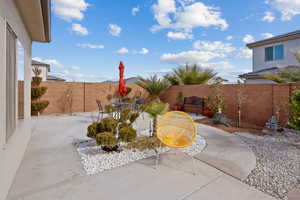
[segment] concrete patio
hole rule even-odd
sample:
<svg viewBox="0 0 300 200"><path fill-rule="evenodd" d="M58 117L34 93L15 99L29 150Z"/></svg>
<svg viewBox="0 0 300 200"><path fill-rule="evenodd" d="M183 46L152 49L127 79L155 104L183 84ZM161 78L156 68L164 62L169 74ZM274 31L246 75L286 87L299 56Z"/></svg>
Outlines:
<svg viewBox="0 0 300 200"><path fill-rule="evenodd" d="M140 199L147 200L159 199L170 200L196 200L200 199L221 200L269 200L273 198L245 184L238 180L246 177L255 166L255 158L252 152L237 137L216 129L202 125L198 126L200 132L207 140L207 148L200 154L196 156L196 176L192 175L192 163L191 159L180 154L163 154L158 170L154 170L154 162L152 158L139 161L126 166L92 176L87 176L81 165L79 157L73 145L74 140L85 139L86 128L91 122L90 112L73 116L48 116L42 117L37 121L33 121L34 133L7 199L12 200L59 200L72 200L92 198L115 200L136 200Z"/></svg>

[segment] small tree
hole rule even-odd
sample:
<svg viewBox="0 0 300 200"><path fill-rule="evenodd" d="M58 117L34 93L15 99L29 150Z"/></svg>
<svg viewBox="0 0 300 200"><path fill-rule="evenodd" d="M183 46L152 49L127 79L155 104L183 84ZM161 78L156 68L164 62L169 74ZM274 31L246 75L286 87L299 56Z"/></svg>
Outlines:
<svg viewBox="0 0 300 200"><path fill-rule="evenodd" d="M290 112L288 126L293 129L298 130L300 131L300 90L297 90L293 91L293 96L291 97Z"/></svg>
<svg viewBox="0 0 300 200"><path fill-rule="evenodd" d="M153 101L146 107L145 112L148 113L153 120L152 127L152 132L153 132L152 136L156 136L157 128L157 117L164 114L168 111L169 107L169 104L161 102L162 101L157 100L155 101Z"/></svg>
<svg viewBox="0 0 300 200"><path fill-rule="evenodd" d="M242 109L243 104L247 101L247 97L242 89L242 85L240 84L238 84L237 93L237 101L238 117L238 127L241 127L241 123Z"/></svg>
<svg viewBox="0 0 300 200"><path fill-rule="evenodd" d="M212 95L210 96L208 102L209 100L208 108L212 110L215 113L219 113L219 114L223 113L224 109L225 109L224 100L221 90L221 85L220 83L216 83L211 86L212 90Z"/></svg>
<svg viewBox="0 0 300 200"><path fill-rule="evenodd" d="M49 101L45 100L41 100L41 97L47 92L47 88L45 87L41 87L40 85L42 81L42 78L40 77L41 71L38 67L34 67L33 70L34 76L32 79L31 98L31 111L32 115L38 115L49 105Z"/></svg>

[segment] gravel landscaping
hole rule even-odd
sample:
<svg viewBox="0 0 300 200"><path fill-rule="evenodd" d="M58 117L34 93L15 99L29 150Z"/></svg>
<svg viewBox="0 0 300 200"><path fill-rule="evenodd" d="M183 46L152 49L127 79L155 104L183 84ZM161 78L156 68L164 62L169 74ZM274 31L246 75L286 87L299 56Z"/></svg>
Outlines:
<svg viewBox="0 0 300 200"><path fill-rule="evenodd" d="M132 150L124 148L122 152L107 153L102 150L101 147L96 145L94 140L88 140L86 141L78 142L76 145L83 167L87 174L91 175L95 174L118 167L123 166L132 162L147 158L156 155L154 150L148 150L142 151ZM197 136L196 140L192 146L186 148L180 149L182 151L192 156L201 152L205 147L206 143L203 137ZM165 152L169 150L169 148L165 147L159 150L161 152Z"/></svg>
<svg viewBox="0 0 300 200"><path fill-rule="evenodd" d="M287 200L287 196L288 192L296 188L300 188L300 134L296 134L291 132L287 132L282 136L256 136L244 134L240 134L241 138L244 142L250 146L257 158L257 165L256 167L244 182L250 185L255 187L260 190L277 198Z"/></svg>

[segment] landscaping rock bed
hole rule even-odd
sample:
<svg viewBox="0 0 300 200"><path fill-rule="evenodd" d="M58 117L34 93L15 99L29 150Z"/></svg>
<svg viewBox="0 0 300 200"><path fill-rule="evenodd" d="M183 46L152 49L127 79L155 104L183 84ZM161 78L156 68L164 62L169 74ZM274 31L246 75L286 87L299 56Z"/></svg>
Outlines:
<svg viewBox="0 0 300 200"><path fill-rule="evenodd" d="M300 188L300 134L296 134L291 132L287 132L282 136L255 136L251 135L247 136L246 134L240 134L241 138L244 142L250 146L256 156L257 160L256 168L252 171L248 177L244 182L256 188L277 198L287 200L288 198L287 196L288 192L296 188Z"/></svg>
<svg viewBox="0 0 300 200"><path fill-rule="evenodd" d="M94 140L89 140L85 141L82 141L75 144L83 165L84 169L89 176L95 174L118 167L123 166L132 162L147 158L157 154L153 150L147 150L143 151L133 150L123 148L123 151L119 152L107 153L102 150L100 146L97 146ZM206 143L203 137L197 136L196 140L192 146L185 148L181 149L181 151L185 152L192 156L201 152L205 147ZM159 152L165 152L169 150L169 148L165 147L159 150ZM121 145L124 147L125 144Z"/></svg>

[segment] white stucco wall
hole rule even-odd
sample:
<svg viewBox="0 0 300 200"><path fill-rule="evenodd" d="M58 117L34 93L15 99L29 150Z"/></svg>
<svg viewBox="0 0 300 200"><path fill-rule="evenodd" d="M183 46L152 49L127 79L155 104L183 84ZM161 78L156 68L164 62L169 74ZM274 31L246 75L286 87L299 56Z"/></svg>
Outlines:
<svg viewBox="0 0 300 200"><path fill-rule="evenodd" d="M17 9L12 0L0 0L0 76L0 200L4 200L13 181L16 172L21 162L31 135L30 118L30 95L31 63L31 40L21 19ZM6 125L5 121L6 115L6 53L6 41L5 37L6 33L6 22L9 24L16 34L19 40L22 44L24 48L24 63L25 67L24 74L24 120L17 120L17 127L15 133L6 142Z"/></svg>
<svg viewBox="0 0 300 200"><path fill-rule="evenodd" d="M291 51L296 50L300 50L300 39L295 39L297 40L284 41L286 42L279 43L275 43L271 45L267 45L259 47L253 49L253 71L255 71L272 67L284 67L290 65L299 65L295 57ZM266 62L265 59L265 48L271 46L277 45L279 44L283 44L284 46L284 59L282 60L270 61Z"/></svg>
<svg viewBox="0 0 300 200"><path fill-rule="evenodd" d="M48 68L44 66L40 66L35 65L33 66L32 67L33 70L34 66L40 67L39 68L41 71L40 77L42 78L42 81L47 81L48 69ZM32 70L31 71L31 76L34 77L35 76Z"/></svg>

